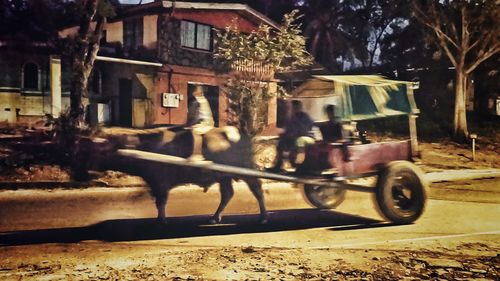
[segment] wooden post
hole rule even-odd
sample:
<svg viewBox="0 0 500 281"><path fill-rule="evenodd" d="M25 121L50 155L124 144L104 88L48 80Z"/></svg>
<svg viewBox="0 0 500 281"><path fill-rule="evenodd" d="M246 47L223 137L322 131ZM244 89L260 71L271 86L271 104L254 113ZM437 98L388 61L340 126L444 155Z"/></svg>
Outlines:
<svg viewBox="0 0 500 281"><path fill-rule="evenodd" d="M476 158L475 147L475 141L477 137L477 134L470 134L470 138L472 138L472 159L474 162Z"/></svg>
<svg viewBox="0 0 500 281"><path fill-rule="evenodd" d="M472 143L472 153L473 151L472 156L472 160L475 161L475 138L473 138Z"/></svg>
<svg viewBox="0 0 500 281"><path fill-rule="evenodd" d="M418 116L415 114L409 114L409 128L411 143L411 153L412 157L417 157L419 156L418 143L417 135L416 120Z"/></svg>

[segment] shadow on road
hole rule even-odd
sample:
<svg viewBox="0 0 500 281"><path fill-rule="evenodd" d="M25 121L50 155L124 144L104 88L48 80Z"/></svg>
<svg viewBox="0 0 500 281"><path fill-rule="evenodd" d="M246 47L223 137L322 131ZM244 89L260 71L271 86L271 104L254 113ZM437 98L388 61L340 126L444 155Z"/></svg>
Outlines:
<svg viewBox="0 0 500 281"><path fill-rule="evenodd" d="M347 230L389 226L389 224L375 220L327 210L307 209L295 209L293 210L279 210L270 212L270 221L264 225L257 224L258 215L227 215L223 217L223 223L216 225L207 225L208 216L197 216L175 217L169 218L167 225L159 225L153 218L108 220L96 224L82 227L74 227L8 232L0 233L0 246L23 245L47 243L74 243L87 240L116 241L132 241L166 239L235 234L274 232L305 229L320 227L331 227L331 230Z"/></svg>

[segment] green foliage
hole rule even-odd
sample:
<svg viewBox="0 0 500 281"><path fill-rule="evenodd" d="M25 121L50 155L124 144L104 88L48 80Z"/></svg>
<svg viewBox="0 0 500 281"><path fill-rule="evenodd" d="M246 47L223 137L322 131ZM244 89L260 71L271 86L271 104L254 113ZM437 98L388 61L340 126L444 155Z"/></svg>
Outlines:
<svg viewBox="0 0 500 281"><path fill-rule="evenodd" d="M217 44L214 54L219 71L227 74L227 80L224 91L229 100L230 124L239 126L242 130L251 135L259 133L266 126L267 102L276 95L270 84L275 72L299 67L311 64L312 59L305 47L305 39L301 34L300 26L295 22L299 18L297 10L284 16L282 25L277 29L261 24L258 29L248 33L244 33L239 30L236 22L217 32Z"/></svg>
<svg viewBox="0 0 500 281"><path fill-rule="evenodd" d="M104 17L111 18L115 17L117 15L116 12L114 4L113 4L108 0L103 0L105 1L100 1L98 5L97 11L99 14L99 15Z"/></svg>
<svg viewBox="0 0 500 281"><path fill-rule="evenodd" d="M77 136L88 137L92 137L98 135L100 131L101 127L94 127L86 125L76 127L72 122L69 109L68 109L60 113L59 117L54 117L50 114L46 114L46 125L52 127L52 135L55 140L61 144L61 147L65 147L70 144Z"/></svg>
<svg viewBox="0 0 500 281"><path fill-rule="evenodd" d="M85 166L87 162L88 153L84 150L81 150L86 148L81 144L81 140L90 137L94 137L100 134L101 128L86 125L76 126L72 117L69 109L67 109L56 118L50 115L46 115L46 125L50 126L52 130L52 138L59 148L57 153L52 156L60 166L69 166L72 178L79 181L88 179L88 172Z"/></svg>
<svg viewBox="0 0 500 281"><path fill-rule="evenodd" d="M286 14L283 19L283 24L276 30L266 25L260 25L258 29L248 33L244 33L239 30L237 22L233 21L234 22L223 30L217 30L217 47L214 55L222 69L227 71L236 64L240 66L249 61L260 65L269 71L280 71L311 64L312 60L305 48L305 39L301 34L300 26L294 22L301 17L297 15L298 11L294 10L290 14Z"/></svg>

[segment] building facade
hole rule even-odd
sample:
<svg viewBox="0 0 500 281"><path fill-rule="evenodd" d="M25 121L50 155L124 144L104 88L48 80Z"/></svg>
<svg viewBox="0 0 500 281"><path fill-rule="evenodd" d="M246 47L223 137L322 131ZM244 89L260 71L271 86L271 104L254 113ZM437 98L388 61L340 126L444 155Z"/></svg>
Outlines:
<svg viewBox="0 0 500 281"><path fill-rule="evenodd" d="M69 95L61 96L61 61L54 48L45 42L25 42L21 43L10 40L0 40L0 122L30 122L41 118L46 114L58 115L62 108L69 106ZM51 79L52 75L55 79Z"/></svg>
<svg viewBox="0 0 500 281"><path fill-rule="evenodd" d="M226 77L216 73L213 56L215 44L215 30L224 28L235 21L242 32L250 32L262 24L278 27L275 23L246 5L238 4L203 3L171 1L157 1L152 3L125 7L118 17L111 20L106 24L104 36L89 85L90 115L93 122L122 126L143 127L167 124L184 124L187 117L188 103L195 88L201 85L210 104L216 125L224 125L226 121L227 100L222 90ZM276 100L269 102L267 122L270 127L276 125ZM60 32L60 37L65 37L75 33L78 28L69 28ZM276 89L275 82L270 79L269 83L270 89ZM63 96L68 93L63 81Z"/></svg>

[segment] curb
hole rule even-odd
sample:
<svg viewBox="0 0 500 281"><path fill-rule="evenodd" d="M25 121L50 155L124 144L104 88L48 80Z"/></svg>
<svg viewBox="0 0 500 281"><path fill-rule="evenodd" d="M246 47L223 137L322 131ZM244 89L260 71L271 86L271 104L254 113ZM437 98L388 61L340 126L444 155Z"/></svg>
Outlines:
<svg viewBox="0 0 500 281"><path fill-rule="evenodd" d="M84 188L99 187L111 187L115 188L130 187L143 187L140 185L109 185L102 181L98 181L82 182L70 181L66 182L54 181L27 182L0 182L0 190L6 190L29 189L53 189L57 188L72 189Z"/></svg>
<svg viewBox="0 0 500 281"><path fill-rule="evenodd" d="M495 178L500 177L500 169L482 169L478 170L470 169L464 169L460 170L449 170L438 172L425 173L425 179L429 182L433 183L442 182L458 181L465 180L471 180L482 179Z"/></svg>
<svg viewBox="0 0 500 281"><path fill-rule="evenodd" d="M51 181L29 182L0 182L0 190L34 189L42 189L65 188L69 189L76 188L105 187L114 188L137 187L146 187L143 185L110 185L102 181L97 180L89 182L78 182L74 181L64 182ZM482 169L480 170L466 169L460 170L450 170L426 173L424 177L429 183L450 182L454 181L500 178L500 169Z"/></svg>

